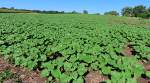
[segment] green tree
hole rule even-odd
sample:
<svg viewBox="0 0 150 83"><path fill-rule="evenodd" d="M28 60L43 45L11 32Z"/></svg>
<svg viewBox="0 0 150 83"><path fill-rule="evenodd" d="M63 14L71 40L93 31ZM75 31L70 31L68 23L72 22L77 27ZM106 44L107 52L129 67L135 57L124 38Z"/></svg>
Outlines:
<svg viewBox="0 0 150 83"><path fill-rule="evenodd" d="M147 9L148 13L150 13L150 7Z"/></svg>
<svg viewBox="0 0 150 83"><path fill-rule="evenodd" d="M14 10L16 8L12 7L10 9Z"/></svg>
<svg viewBox="0 0 150 83"><path fill-rule="evenodd" d="M70 13L74 14L77 14L79 12L76 12L75 10Z"/></svg>
<svg viewBox="0 0 150 83"><path fill-rule="evenodd" d="M83 10L83 14L88 14L88 11L87 10Z"/></svg>
<svg viewBox="0 0 150 83"><path fill-rule="evenodd" d="M121 16L129 16L129 17L133 16L133 8L131 7L124 7L122 10L121 14L123 15Z"/></svg>
<svg viewBox="0 0 150 83"><path fill-rule="evenodd" d="M147 13L147 18L150 18L150 6L147 10L148 14Z"/></svg>
<svg viewBox="0 0 150 83"><path fill-rule="evenodd" d="M99 13L95 13L95 15L102 15Z"/></svg>
<svg viewBox="0 0 150 83"><path fill-rule="evenodd" d="M137 5L139 6L135 6L133 9L133 13L135 17L143 17L146 13L146 7L142 5Z"/></svg>
<svg viewBox="0 0 150 83"><path fill-rule="evenodd" d="M104 15L111 15L118 16L120 14L116 11L108 11L110 12L105 12Z"/></svg>

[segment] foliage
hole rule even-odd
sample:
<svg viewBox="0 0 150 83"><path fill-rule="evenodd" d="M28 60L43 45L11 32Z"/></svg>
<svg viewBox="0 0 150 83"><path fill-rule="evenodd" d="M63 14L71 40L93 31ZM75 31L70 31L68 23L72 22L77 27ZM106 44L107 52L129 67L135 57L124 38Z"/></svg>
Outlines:
<svg viewBox="0 0 150 83"><path fill-rule="evenodd" d="M105 12L104 15L111 15L118 16L120 14L116 11L108 11L110 12Z"/></svg>
<svg viewBox="0 0 150 83"><path fill-rule="evenodd" d="M130 16L135 17L148 18L150 17L150 8L146 8L146 7L142 5L138 5L132 8L133 7L124 7L122 10L122 14L123 16L127 16L132 17Z"/></svg>
<svg viewBox="0 0 150 83"><path fill-rule="evenodd" d="M141 14L145 13L146 9L146 7L142 5L137 5L139 6L135 6L133 9L133 12L135 17L140 17Z"/></svg>
<svg viewBox="0 0 150 83"><path fill-rule="evenodd" d="M144 26L139 24L137 25L133 25L125 24L124 21L128 21L127 18L123 18L119 17L94 15L78 14L74 15L70 14L64 15L61 14L57 15L52 14L48 15L38 14L0 14L0 27L1 25L0 34L0 54L6 59L17 66L27 67L32 70L39 68L41 69L41 77L48 77L48 81L55 82L65 83L69 82L78 83L84 83L84 78L89 71L89 69L93 70L97 70L101 72L104 76L110 76L109 82L114 83L124 83L129 82L135 83L135 79L141 77L144 71L143 65L139 64L139 61L145 59L149 59L150 42L150 31ZM124 46L128 43L131 43L132 47L134 50L133 56L129 57L123 56L122 51L124 50ZM123 23L119 23L115 24L111 23L111 26L107 24L115 20L107 20L112 19L123 21ZM142 23L148 21L141 19ZM125 82L120 82L123 80ZM138 19L135 21L139 21Z"/></svg>
<svg viewBox="0 0 150 83"><path fill-rule="evenodd" d="M11 79L15 79L16 81L16 83L20 83L20 81L17 76L12 73L8 70L7 70L0 72L0 83L3 83L4 80Z"/></svg>
<svg viewBox="0 0 150 83"><path fill-rule="evenodd" d="M74 10L75 11L70 12L73 14L80 14L78 12Z"/></svg>
<svg viewBox="0 0 150 83"><path fill-rule="evenodd" d="M83 14L88 14L88 11L87 10L83 10Z"/></svg>
<svg viewBox="0 0 150 83"><path fill-rule="evenodd" d="M121 10L123 11L121 12L123 16L129 16L129 17L133 16L133 8L131 7L125 7Z"/></svg>
<svg viewBox="0 0 150 83"><path fill-rule="evenodd" d="M146 74L147 77L150 78L150 71L147 71Z"/></svg>

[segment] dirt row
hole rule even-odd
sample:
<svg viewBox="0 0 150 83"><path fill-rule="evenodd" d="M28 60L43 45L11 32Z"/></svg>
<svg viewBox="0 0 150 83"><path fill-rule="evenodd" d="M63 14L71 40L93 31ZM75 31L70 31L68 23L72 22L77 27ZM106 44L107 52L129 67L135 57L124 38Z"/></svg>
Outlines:
<svg viewBox="0 0 150 83"><path fill-rule="evenodd" d="M39 73L41 73L37 70L38 71L29 71L28 69L12 66L14 65L9 64L6 62L5 62L3 58L0 58L0 72L7 70L11 71L12 73L18 75L18 79L22 82L20 83L45 83L47 79L48 78L41 78ZM14 79L5 79L3 83L16 83L16 80Z"/></svg>

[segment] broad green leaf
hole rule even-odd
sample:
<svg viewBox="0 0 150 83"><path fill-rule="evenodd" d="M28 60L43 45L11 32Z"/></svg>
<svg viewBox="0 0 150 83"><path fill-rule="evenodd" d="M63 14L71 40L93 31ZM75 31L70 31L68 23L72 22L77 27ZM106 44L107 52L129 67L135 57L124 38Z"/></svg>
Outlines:
<svg viewBox="0 0 150 83"><path fill-rule="evenodd" d="M41 64L43 65L40 67L45 68L47 68L49 70L53 70L54 68L54 64L53 64L50 62L46 62Z"/></svg>
<svg viewBox="0 0 150 83"><path fill-rule="evenodd" d="M70 75L75 81L77 79L78 75L79 74L75 71L71 73Z"/></svg>
<svg viewBox="0 0 150 83"><path fill-rule="evenodd" d="M150 71L147 71L146 74L147 77L150 78Z"/></svg>
<svg viewBox="0 0 150 83"><path fill-rule="evenodd" d="M50 72L49 73L48 69L45 69L41 71L41 75L42 77L46 77L49 76Z"/></svg>
<svg viewBox="0 0 150 83"><path fill-rule="evenodd" d="M51 70L52 77L53 75L54 77L59 79L61 76L61 71L57 69L53 70Z"/></svg>
<svg viewBox="0 0 150 83"><path fill-rule="evenodd" d="M84 83L84 81L82 77L80 77L75 80L73 80L73 83Z"/></svg>
<svg viewBox="0 0 150 83"><path fill-rule="evenodd" d="M4 44L5 42L0 40L0 45Z"/></svg>
<svg viewBox="0 0 150 83"><path fill-rule="evenodd" d="M137 83L137 81L136 80L132 78L128 78L126 83Z"/></svg>
<svg viewBox="0 0 150 83"><path fill-rule="evenodd" d="M66 62L65 61L64 66L65 71L71 71L72 63Z"/></svg>
<svg viewBox="0 0 150 83"><path fill-rule="evenodd" d="M102 69L102 73L105 74L110 74L111 72L111 67L103 67Z"/></svg>
<svg viewBox="0 0 150 83"><path fill-rule="evenodd" d="M84 55L79 55L79 60L81 60L88 63L91 63L96 60L96 59L91 56L93 55L88 55L82 54Z"/></svg>
<svg viewBox="0 0 150 83"><path fill-rule="evenodd" d="M60 78L60 83L69 83L72 78L69 76L65 74L62 74Z"/></svg>
<svg viewBox="0 0 150 83"><path fill-rule="evenodd" d="M81 74L81 76L87 72L87 70L85 66L86 65L80 64L78 67L77 71L80 76Z"/></svg>

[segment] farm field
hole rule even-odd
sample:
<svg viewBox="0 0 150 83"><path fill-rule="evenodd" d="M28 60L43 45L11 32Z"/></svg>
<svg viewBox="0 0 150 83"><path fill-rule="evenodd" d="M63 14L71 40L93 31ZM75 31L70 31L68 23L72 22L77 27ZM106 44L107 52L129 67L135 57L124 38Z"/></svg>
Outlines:
<svg viewBox="0 0 150 83"><path fill-rule="evenodd" d="M137 18L126 17L112 16L97 15L75 14L0 14L0 54L5 60L11 64L15 65L17 67L21 67L29 69L34 71L38 69L41 77L46 77L48 83L97 83L101 82L112 83L140 83L141 81L147 83L150 81L150 20L146 20Z"/></svg>

